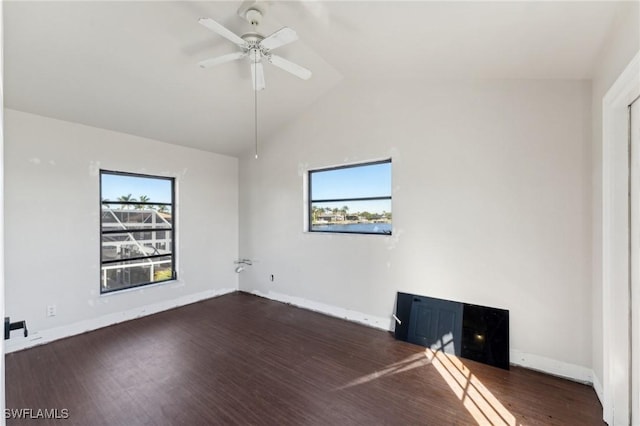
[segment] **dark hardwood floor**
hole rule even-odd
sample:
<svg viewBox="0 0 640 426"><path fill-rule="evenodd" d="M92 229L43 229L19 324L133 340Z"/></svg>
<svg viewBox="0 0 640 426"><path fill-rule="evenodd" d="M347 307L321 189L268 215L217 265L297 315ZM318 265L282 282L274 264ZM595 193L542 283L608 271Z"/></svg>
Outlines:
<svg viewBox="0 0 640 426"><path fill-rule="evenodd" d="M57 423L81 425L176 425L238 424L313 425L381 424L398 425L506 424L515 425L601 425L601 407L591 387L520 368L505 371L470 361L427 352L421 347L398 341L389 333L242 293L235 293L18 352L6 355L6 408L68 409L69 418ZM30 421L41 426L57 422L40 419ZM25 420L9 420L8 424L28 424Z"/></svg>

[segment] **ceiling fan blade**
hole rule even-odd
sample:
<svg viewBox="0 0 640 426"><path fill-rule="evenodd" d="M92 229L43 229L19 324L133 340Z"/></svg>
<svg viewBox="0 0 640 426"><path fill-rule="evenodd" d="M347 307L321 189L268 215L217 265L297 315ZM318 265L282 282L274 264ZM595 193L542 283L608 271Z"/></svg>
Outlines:
<svg viewBox="0 0 640 426"><path fill-rule="evenodd" d="M200 18L198 22L202 25L211 30L215 32L221 36L238 45L242 47L246 47L246 42L240 37L217 22L210 18Z"/></svg>
<svg viewBox="0 0 640 426"><path fill-rule="evenodd" d="M263 39L260 44L263 47L268 50L271 50L290 43L298 39L297 33L293 29L286 27L284 27L269 36Z"/></svg>
<svg viewBox="0 0 640 426"><path fill-rule="evenodd" d="M256 63L252 62L251 64L252 78L252 83L255 91L259 91L265 89L265 83L264 70L263 66L261 62Z"/></svg>
<svg viewBox="0 0 640 426"><path fill-rule="evenodd" d="M204 60L197 64L202 68L208 68L228 62L236 60L243 58L248 55L244 52L236 52L233 53L217 57Z"/></svg>
<svg viewBox="0 0 640 426"><path fill-rule="evenodd" d="M311 77L312 73L311 71L301 66L287 60L279 56L270 54L267 58L269 62L274 65L304 80L307 80Z"/></svg>

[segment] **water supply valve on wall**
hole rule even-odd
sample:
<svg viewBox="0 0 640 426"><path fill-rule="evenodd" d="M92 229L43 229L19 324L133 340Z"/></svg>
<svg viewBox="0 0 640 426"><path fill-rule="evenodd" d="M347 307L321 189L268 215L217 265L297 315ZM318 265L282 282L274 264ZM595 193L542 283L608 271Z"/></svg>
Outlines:
<svg viewBox="0 0 640 426"><path fill-rule="evenodd" d="M235 272L238 273L242 272L246 267L247 266L251 266L253 263L251 259L243 259L245 258L234 261L234 264L239 265L235 268Z"/></svg>
<svg viewBox="0 0 640 426"><path fill-rule="evenodd" d="M5 317L4 326L4 339L7 340L10 338L10 332L13 330L24 329L24 337L28 337L28 332L26 324L26 321L18 321L11 323L9 317Z"/></svg>

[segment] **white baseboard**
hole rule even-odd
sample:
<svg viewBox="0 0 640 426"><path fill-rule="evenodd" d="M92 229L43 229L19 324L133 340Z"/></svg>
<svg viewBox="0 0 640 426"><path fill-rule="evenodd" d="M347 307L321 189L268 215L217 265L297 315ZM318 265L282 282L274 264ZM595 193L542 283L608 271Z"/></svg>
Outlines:
<svg viewBox="0 0 640 426"><path fill-rule="evenodd" d="M593 379L593 387L600 402L604 407L603 391L603 387L597 376L594 374L592 375Z"/></svg>
<svg viewBox="0 0 640 426"><path fill-rule="evenodd" d="M80 334L115 324L197 302L237 291L237 288L224 288L188 295L182 297L107 315L55 328L33 332L26 338L18 337L5 341L5 353L9 353ZM511 348L510 353L510 360L512 364L583 383L593 385L598 396L602 402L602 386L593 373L591 369L541 356L522 352ZM255 290L248 292L257 296L293 305L298 307L369 326L373 328L389 331L394 330L394 324L391 318L379 317L300 298L270 291L266 293Z"/></svg>
<svg viewBox="0 0 640 426"><path fill-rule="evenodd" d="M359 312L329 305L297 297L274 292L270 291L266 293L256 290L252 291L248 291L248 293L265 298L289 304L312 311L322 313L334 317L366 325L375 328L387 331L393 331L393 320L389 318L380 317L369 315Z"/></svg>
<svg viewBox="0 0 640 426"><path fill-rule="evenodd" d="M297 297L278 293L270 291L265 293L257 290L249 291L249 293L265 298L290 304L302 308L358 323L386 331L393 331L395 324L391 318L379 317L320 303ZM548 374L565 378L578 382L591 385L595 383L592 370L588 368L537 355L525 353L511 348L510 353L510 362L515 365L542 372Z"/></svg>
<svg viewBox="0 0 640 426"><path fill-rule="evenodd" d="M145 316L219 296L238 291L237 288L226 288L224 289L214 289L203 292L188 295L177 298L139 307L125 311L110 314L99 317L49 329L36 331L32 333L26 338L16 336L9 340L5 341L5 353L9 353L25 349L98 329L104 327Z"/></svg>
<svg viewBox="0 0 640 426"><path fill-rule="evenodd" d="M542 372L548 374L568 379L589 385L593 385L593 371L589 368L533 354L525 353L515 349L510 349L510 360L511 364Z"/></svg>

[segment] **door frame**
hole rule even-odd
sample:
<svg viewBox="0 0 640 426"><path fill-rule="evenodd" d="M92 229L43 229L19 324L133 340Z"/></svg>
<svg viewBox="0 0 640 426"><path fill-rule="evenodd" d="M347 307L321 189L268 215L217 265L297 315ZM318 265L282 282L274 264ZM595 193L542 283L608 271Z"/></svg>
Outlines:
<svg viewBox="0 0 640 426"><path fill-rule="evenodd" d="M638 173L631 174L629 147L628 105L640 94L640 52L638 52L603 98L602 223L603 228L602 255L602 282L603 396L604 420L610 424L630 424L632 414L635 422L640 414L637 385L640 380L638 356L630 357L632 341L636 347L640 340L637 301L631 311L631 294L638 295L638 279L640 271L640 255L630 256L636 247L632 249L629 229L632 225L634 232L640 231L640 222L632 224L629 199L630 189L635 190L634 198L640 200L640 185L630 185ZM636 147L635 152L640 152L640 147ZM631 291L632 282L635 290Z"/></svg>

